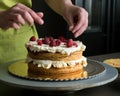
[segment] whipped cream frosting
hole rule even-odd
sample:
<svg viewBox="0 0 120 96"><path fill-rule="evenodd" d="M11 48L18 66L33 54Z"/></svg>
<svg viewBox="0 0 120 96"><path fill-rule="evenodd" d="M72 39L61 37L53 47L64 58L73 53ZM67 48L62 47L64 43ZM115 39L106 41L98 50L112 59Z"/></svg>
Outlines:
<svg viewBox="0 0 120 96"><path fill-rule="evenodd" d="M80 62L80 63L84 62L83 65L83 67L86 67L87 65L87 58L83 56L81 56L83 57L77 60L73 60L65 62L63 61L58 61L46 60L42 60L32 59L32 58L28 56L26 60L27 63L31 62L32 60L33 64L37 64L39 66L37 67L42 67L48 69L52 67L52 66L58 68L64 68L68 66L72 66L71 67L76 65L76 64Z"/></svg>
<svg viewBox="0 0 120 96"><path fill-rule="evenodd" d="M66 47L65 43L63 42L58 46L54 46L52 47L46 44L39 45L38 46L37 41L30 41L26 43L26 48L28 48L32 51L36 52L45 51L53 53L60 52L58 53L70 55L72 53L76 51L80 51L80 50L84 51L86 48L86 47L82 42L78 41L73 41L76 42L78 46Z"/></svg>

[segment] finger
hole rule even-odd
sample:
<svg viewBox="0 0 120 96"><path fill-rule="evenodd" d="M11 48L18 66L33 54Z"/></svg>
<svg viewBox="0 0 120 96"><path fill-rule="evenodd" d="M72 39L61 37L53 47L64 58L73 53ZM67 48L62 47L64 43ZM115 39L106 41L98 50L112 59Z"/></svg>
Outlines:
<svg viewBox="0 0 120 96"><path fill-rule="evenodd" d="M69 17L64 18L69 26L69 31L73 31L72 30L74 26L74 22L72 21L74 21L72 17L71 16L67 16Z"/></svg>
<svg viewBox="0 0 120 96"><path fill-rule="evenodd" d="M10 28L10 27L15 29L19 29L20 27L18 24L12 21L9 21L8 24L8 28Z"/></svg>
<svg viewBox="0 0 120 96"><path fill-rule="evenodd" d="M45 23L44 22L42 18L43 18L43 13L42 12L38 12L37 14L40 18L39 17L39 22L38 20L36 21L35 22L41 25Z"/></svg>
<svg viewBox="0 0 120 96"><path fill-rule="evenodd" d="M81 27L85 21L85 16L83 14L79 14L77 17L76 21L75 22L74 27L72 31L74 33L78 30L80 29L78 28L82 28Z"/></svg>
<svg viewBox="0 0 120 96"><path fill-rule="evenodd" d="M38 12L37 14L41 19L43 17L43 13L42 12Z"/></svg>
<svg viewBox="0 0 120 96"><path fill-rule="evenodd" d="M16 5L21 9L26 11L30 14L34 21L41 25L42 24L44 23L42 19L40 19L40 18L33 10L28 7L27 7L24 5L19 3L19 4Z"/></svg>
<svg viewBox="0 0 120 96"><path fill-rule="evenodd" d="M82 27L78 29L74 34L75 37L77 37L81 35L87 28L88 24L88 20L84 21L86 22L81 26Z"/></svg>
<svg viewBox="0 0 120 96"><path fill-rule="evenodd" d="M84 11L82 11L78 14L78 18L77 18L75 27L73 29L73 33L77 31L78 29L79 31L79 29L86 21L87 19L88 21L88 13L85 9L81 9Z"/></svg>
<svg viewBox="0 0 120 96"><path fill-rule="evenodd" d="M73 31L72 30L74 26L73 22L73 18L69 17L65 17L67 18L63 17L69 26L69 31Z"/></svg>
<svg viewBox="0 0 120 96"><path fill-rule="evenodd" d="M34 24L34 20L28 12L24 10L19 10L18 9L17 14L20 14L21 15L21 19L22 18L32 26ZM16 18L20 18L18 17L20 16L16 17ZM22 22L23 22L23 21L22 20Z"/></svg>
<svg viewBox="0 0 120 96"><path fill-rule="evenodd" d="M14 14L9 17L15 22L19 24L24 25L26 22L20 14Z"/></svg>
<svg viewBox="0 0 120 96"><path fill-rule="evenodd" d="M22 9L20 9L18 5L14 6L13 8L11 8L11 10L8 10L12 12L10 12L11 14L10 15L11 15L11 17L9 17L11 19L12 18L14 21L19 21L19 19L22 19L22 21L20 21L21 23L24 24L24 21L28 22L32 26L34 24L34 21L31 15L29 14L28 11ZM20 17L19 15L21 15ZM11 10L12 10L12 11ZM16 16L16 17L15 17ZM24 20L23 20L24 19Z"/></svg>
<svg viewBox="0 0 120 96"><path fill-rule="evenodd" d="M32 26L34 24L34 20L28 12L23 10L22 12L21 10L21 14L25 21L27 22Z"/></svg>

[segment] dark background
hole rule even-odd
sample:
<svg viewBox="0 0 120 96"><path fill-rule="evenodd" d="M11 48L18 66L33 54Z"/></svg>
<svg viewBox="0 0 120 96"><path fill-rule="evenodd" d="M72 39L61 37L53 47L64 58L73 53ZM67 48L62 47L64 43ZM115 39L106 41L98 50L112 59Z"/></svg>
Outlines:
<svg viewBox="0 0 120 96"><path fill-rule="evenodd" d="M89 13L89 24L88 28L82 35L77 38L74 38L72 33L68 31L68 27L66 23L63 18L50 9L45 3L44 0L33 0L33 10L37 11L41 11L44 12L44 18L43 18L45 22L44 25L41 26L37 24L36 25L37 30L40 37L48 36L52 36L56 38L59 36L64 36L68 38L71 38L79 40L83 42L86 46L86 50L84 53L85 56L90 56L103 54L116 52L120 52L120 13L120 8L119 3L120 5L120 0L73 0L74 4L84 7ZM89 9L88 5L88 1L92 3Z"/></svg>

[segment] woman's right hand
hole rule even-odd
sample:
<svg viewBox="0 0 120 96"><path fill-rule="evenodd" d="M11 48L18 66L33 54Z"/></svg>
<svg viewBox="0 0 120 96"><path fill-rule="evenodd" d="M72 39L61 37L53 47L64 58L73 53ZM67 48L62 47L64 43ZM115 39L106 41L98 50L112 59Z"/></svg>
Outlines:
<svg viewBox="0 0 120 96"><path fill-rule="evenodd" d="M42 12L37 12L39 13L34 12L33 10L26 6L20 3L17 4L9 9L5 11L1 11L0 14L0 28L5 29L11 28L18 29L19 29L21 25L25 25L26 22L29 23L29 24L31 27L34 23L35 22L41 25L44 23L43 18L42 20L43 14Z"/></svg>

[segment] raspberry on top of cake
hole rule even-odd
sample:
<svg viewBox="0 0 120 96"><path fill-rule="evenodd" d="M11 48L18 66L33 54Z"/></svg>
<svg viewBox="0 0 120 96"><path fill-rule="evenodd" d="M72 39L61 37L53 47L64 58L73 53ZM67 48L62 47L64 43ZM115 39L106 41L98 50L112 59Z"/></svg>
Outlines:
<svg viewBox="0 0 120 96"><path fill-rule="evenodd" d="M68 40L63 37L59 37L58 39L54 39L53 37L48 37L36 39L34 36L32 36L29 41L30 42L26 43L26 48L28 48L32 51L36 52L45 51L53 53L60 52L58 53L70 55L72 53L76 51L81 51L79 50L83 51L87 48L86 47L82 42L78 41L73 41L72 39L68 39Z"/></svg>

